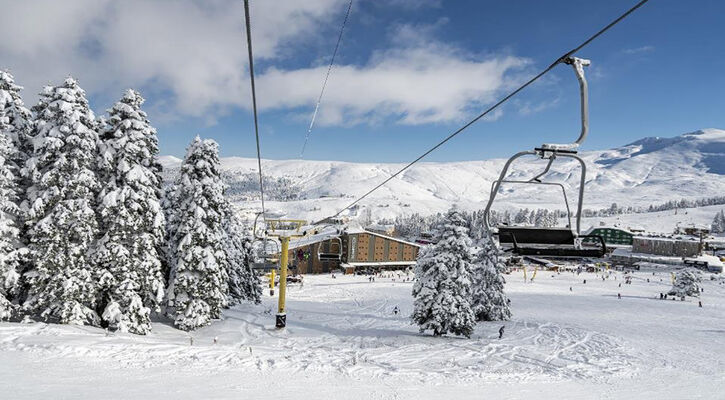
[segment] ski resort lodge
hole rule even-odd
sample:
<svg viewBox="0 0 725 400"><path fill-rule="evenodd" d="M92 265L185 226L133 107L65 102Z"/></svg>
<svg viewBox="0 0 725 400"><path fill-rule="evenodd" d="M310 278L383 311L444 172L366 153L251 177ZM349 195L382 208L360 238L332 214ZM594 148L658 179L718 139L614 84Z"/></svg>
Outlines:
<svg viewBox="0 0 725 400"><path fill-rule="evenodd" d="M420 245L372 231L361 229L356 229L339 232L323 233L302 238L290 243L289 254L289 261L299 274L314 273L329 273L343 268L347 275L363 270L397 269L411 267L415 264Z"/></svg>
<svg viewBox="0 0 725 400"><path fill-rule="evenodd" d="M607 245L611 247L615 247L623 245L626 246L631 246L633 242L634 233L630 230L612 226L601 226L597 227L594 227L585 232L585 235L594 235L601 236ZM595 243L596 241L592 238L587 238L583 240L586 243Z"/></svg>

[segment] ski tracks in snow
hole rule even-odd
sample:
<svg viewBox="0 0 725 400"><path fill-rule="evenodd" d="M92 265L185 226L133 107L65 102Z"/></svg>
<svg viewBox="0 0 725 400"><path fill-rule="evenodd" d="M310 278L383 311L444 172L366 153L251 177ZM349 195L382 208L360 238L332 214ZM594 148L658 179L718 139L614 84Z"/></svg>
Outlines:
<svg viewBox="0 0 725 400"><path fill-rule="evenodd" d="M277 370L309 374L340 374L351 377L449 381L525 381L541 379L606 379L619 373L631 373L636 369L637 359L620 341L606 335L577 328L525 320L509 321L504 339L499 340L496 332L501 323L481 323L471 339L451 337L436 338L418 333L407 317L411 310L408 285L389 283L379 286L338 283L317 290L311 285L290 292L289 325L283 332L272 327L273 317L266 312L274 306L274 298L265 298L265 304L240 306L228 311L224 320L189 335L157 322L153 334L143 337L126 334L107 334L97 328L50 325L39 323L30 325L0 324L0 351L11 350L37 353L43 357L78 357L98 361L113 360L123 367L147 367L163 365L214 370L234 368L264 371ZM401 310L401 315L393 315L391 309L397 305Z"/></svg>

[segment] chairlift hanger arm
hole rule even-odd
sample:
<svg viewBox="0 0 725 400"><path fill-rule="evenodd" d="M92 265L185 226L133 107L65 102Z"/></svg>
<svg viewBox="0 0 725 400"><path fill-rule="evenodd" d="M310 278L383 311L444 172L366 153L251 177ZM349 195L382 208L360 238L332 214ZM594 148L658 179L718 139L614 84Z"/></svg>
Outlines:
<svg viewBox="0 0 725 400"><path fill-rule="evenodd" d="M584 162L577 154L578 147L588 135L588 88L583 67L591 64L589 60L573 57L566 57L563 62L573 66L580 88L580 94L582 129L578 138L575 142L568 144L545 144L531 151L525 151L517 153L506 162L498 180L496 181L484 213L484 224L487 229L491 229L490 220L490 210L502 183L507 182L505 178L513 161L523 156L534 155L549 160L543 172L534 177L526 183L533 184L543 184L540 178L547 174L557 156L577 159L582 167L581 171L576 219L576 230L572 230L576 238L581 234L581 218L583 203L584 187L586 180L586 166ZM569 209L568 202L565 195L567 209ZM571 230L571 221L568 222Z"/></svg>

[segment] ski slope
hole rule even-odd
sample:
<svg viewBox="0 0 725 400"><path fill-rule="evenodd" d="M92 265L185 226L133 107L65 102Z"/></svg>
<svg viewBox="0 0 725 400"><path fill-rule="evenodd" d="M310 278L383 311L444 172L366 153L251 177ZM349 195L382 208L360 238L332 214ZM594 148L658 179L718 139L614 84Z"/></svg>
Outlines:
<svg viewBox="0 0 725 400"><path fill-rule="evenodd" d="M725 130L705 129L671 138L646 138L615 149L581 152L588 167L585 208L595 209L607 207L616 202L621 206L646 206L665 202L672 199L696 199L721 195L725 190ZM458 204L462 209L475 210L484 208L489 196L492 180L497 179L505 159L480 161L416 164L362 202L361 207L348 213L350 217L359 217L370 208L373 219L390 218L403 214L419 213L426 215L445 211L453 204ZM264 173L274 178L285 178L296 185L294 189L299 198L289 201L267 201L269 208L287 215L312 220L331 215L400 169L405 164L370 164L327 161L287 160L263 160ZM518 185L504 187L494 208L537 208L564 209L561 191ZM559 159L552 169L548 179L566 184L569 199L575 202L579 180L579 169L577 161ZM230 184L237 177L257 172L256 159L231 157L222 159L222 167ZM526 157L513 165L511 177L527 180L544 170L545 161ZM253 215L259 208L259 201L255 198L237 202L240 211ZM173 176L180 163L179 158L161 157L161 162L167 169L167 178ZM258 195L249 187L249 197ZM526 148L511 149L513 154Z"/></svg>
<svg viewBox="0 0 725 400"><path fill-rule="evenodd" d="M589 272L578 276L539 271L534 282L525 283L520 271L508 276L507 292L512 300L513 321L507 321L503 339L497 339L500 322L479 324L471 339L420 335L407 316L412 312L411 283L384 277L371 284L365 276L306 276L304 286L292 286L288 292L288 329L274 330L275 299L266 295L262 305L241 305L225 312L224 319L190 334L172 328L163 322L155 322L153 333L145 337L116 333L107 334L99 328L36 324L0 323L0 385L5 399L153 398L157 399L242 398L317 399L322 398L389 399L481 398L482 393L492 398L633 398L704 399L721 398L725 377L725 288L722 281L705 281L702 308L692 301L658 301L659 293L669 289L669 270L636 272L632 285L624 285L620 272L605 280ZM402 314L392 314L397 305Z"/></svg>
<svg viewBox="0 0 725 400"><path fill-rule="evenodd" d="M725 205L715 205L693 208L681 208L681 209L647 213L624 214L606 217L602 217L582 218L582 227L606 225L607 226L620 226L624 228L640 228L647 232L670 233L674 233L677 226L710 226L716 213L725 209ZM562 224L566 222L562 218Z"/></svg>

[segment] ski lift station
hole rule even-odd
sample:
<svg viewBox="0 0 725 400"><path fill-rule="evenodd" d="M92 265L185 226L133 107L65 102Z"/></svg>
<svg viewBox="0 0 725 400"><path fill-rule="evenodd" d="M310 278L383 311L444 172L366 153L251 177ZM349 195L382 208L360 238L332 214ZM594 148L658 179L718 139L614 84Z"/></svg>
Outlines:
<svg viewBox="0 0 725 400"><path fill-rule="evenodd" d="M358 228L343 230L333 229L304 237L290 242L289 251L289 262L297 268L297 273L303 274L312 273L329 273L343 269L347 275L364 270L399 269L413 267L421 245L368 230Z"/></svg>

